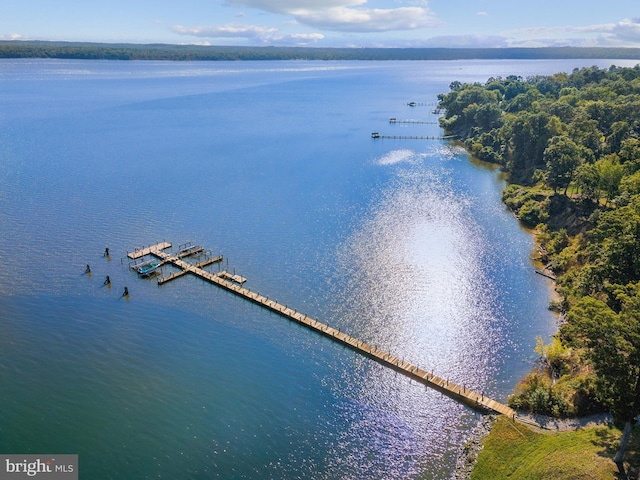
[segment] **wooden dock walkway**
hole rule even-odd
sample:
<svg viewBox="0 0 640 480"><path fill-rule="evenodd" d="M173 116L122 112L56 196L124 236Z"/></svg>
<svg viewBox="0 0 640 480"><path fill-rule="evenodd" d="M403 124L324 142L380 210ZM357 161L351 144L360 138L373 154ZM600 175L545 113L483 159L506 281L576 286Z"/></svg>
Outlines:
<svg viewBox="0 0 640 480"><path fill-rule="evenodd" d="M160 285L175 279L189 272L191 270L184 269L179 270L179 271L172 273L165 277L158 278L157 282L159 286ZM216 263L222 262L223 258L221 255L216 257L208 258L203 261L196 264L193 267L197 269L201 269L211 264ZM163 263L172 263L173 256L162 260ZM180 256L179 255L174 258L179 260Z"/></svg>
<svg viewBox="0 0 640 480"><path fill-rule="evenodd" d="M164 242L163 243L146 248L147 254L160 258L163 263L169 263L181 270L163 279L158 279L158 284L162 284L185 274L190 273L223 289L325 336L392 369L443 393L474 408L493 411L515 419L516 413L513 409L465 386L457 384L418 367L376 347L360 340L278 302L248 289L237 282L226 278L220 274L211 273L203 269L203 262L194 265L184 260L177 255L172 255L164 251L168 248ZM221 256L209 262L222 260Z"/></svg>
<svg viewBox="0 0 640 480"><path fill-rule="evenodd" d="M405 105L413 107L418 106L437 106L438 104L438 102L421 102L409 101L411 102L406 102Z"/></svg>
<svg viewBox="0 0 640 480"><path fill-rule="evenodd" d="M390 118L388 123L397 124L426 124L437 125L440 123L436 121L427 121L415 120L407 119L399 120L395 118Z"/></svg>
<svg viewBox="0 0 640 480"><path fill-rule="evenodd" d="M247 279L239 275L233 274L231 274L225 271L220 271L217 275L225 279L229 280L238 284L242 284L246 283Z"/></svg>
<svg viewBox="0 0 640 480"><path fill-rule="evenodd" d="M441 136L420 136L398 135L384 135L373 131L371 135L373 139L399 139L406 140L404 139L419 140L439 140L452 139L457 137L455 135Z"/></svg>
<svg viewBox="0 0 640 480"><path fill-rule="evenodd" d="M420 136L398 135L381 135L377 138L384 139L397 139L428 140L441 140L447 138L443 136Z"/></svg>

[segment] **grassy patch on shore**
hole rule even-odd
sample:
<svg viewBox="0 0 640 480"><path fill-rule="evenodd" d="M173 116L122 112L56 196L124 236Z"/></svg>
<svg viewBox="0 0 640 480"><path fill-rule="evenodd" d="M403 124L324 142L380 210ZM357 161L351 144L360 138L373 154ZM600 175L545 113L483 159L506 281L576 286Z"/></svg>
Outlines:
<svg viewBox="0 0 640 480"><path fill-rule="evenodd" d="M505 417L500 417L485 441L484 448L479 454L477 463L471 476L471 480L528 479L544 479L548 480L567 479L610 479L617 478L617 468L612 459L616 452L621 434L619 429L606 427L593 427L570 432L538 433Z"/></svg>

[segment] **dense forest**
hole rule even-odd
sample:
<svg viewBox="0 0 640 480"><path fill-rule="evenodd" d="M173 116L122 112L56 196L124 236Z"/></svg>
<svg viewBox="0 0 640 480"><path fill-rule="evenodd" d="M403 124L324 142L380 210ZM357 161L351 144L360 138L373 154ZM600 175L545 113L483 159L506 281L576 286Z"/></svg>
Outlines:
<svg viewBox="0 0 640 480"><path fill-rule="evenodd" d="M499 164L509 174L509 184L503 194L504 201L526 225L536 228L540 257L549 273L557 277L557 287L561 300L552 305L561 312L561 327L548 346L538 339L539 365L519 384L509 403L515 408L556 416L574 416L609 410L619 424L629 424L640 412L640 67L622 68L614 66L608 69L590 67L550 76L491 78L484 84L451 83L449 93L439 95L440 105L447 113L440 121L447 132L458 135L470 152L479 159Z"/></svg>
<svg viewBox="0 0 640 480"><path fill-rule="evenodd" d="M0 41L0 58L48 58L71 59L194 61L275 60L444 60L467 59L558 59L575 58L640 59L640 48L584 48L564 47L542 48L349 48L209 46L157 44L118 44L30 41Z"/></svg>

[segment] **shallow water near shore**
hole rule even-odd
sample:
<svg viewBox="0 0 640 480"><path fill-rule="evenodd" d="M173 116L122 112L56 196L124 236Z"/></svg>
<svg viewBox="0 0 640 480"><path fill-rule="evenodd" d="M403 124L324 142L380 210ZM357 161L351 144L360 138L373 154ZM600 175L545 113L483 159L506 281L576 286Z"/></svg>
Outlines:
<svg viewBox="0 0 640 480"><path fill-rule="evenodd" d="M555 330L548 280L535 274L530 259L534 242L499 201L503 183L496 171L472 163L460 147L445 141L373 140L370 133L440 136L437 124L389 124L389 118L435 121L434 106L407 107L409 101L433 103L452 81L484 81L491 76L550 74L605 61L330 62L124 62L0 59L0 453L79 453L81 478L341 478L448 478L454 469L456 452L480 417L474 411L288 321L190 276L158 287L154 279L139 279L127 266L126 252L164 239L176 245L191 241L226 257L224 266L248 278L246 286L444 377L503 401L530 367L536 335L547 337Z"/></svg>

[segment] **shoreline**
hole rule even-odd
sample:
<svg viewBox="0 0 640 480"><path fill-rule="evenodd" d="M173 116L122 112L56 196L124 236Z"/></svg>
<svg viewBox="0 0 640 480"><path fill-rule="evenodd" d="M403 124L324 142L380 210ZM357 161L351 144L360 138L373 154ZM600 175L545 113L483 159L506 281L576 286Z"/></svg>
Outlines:
<svg viewBox="0 0 640 480"><path fill-rule="evenodd" d="M457 48L425 47L404 48L400 47L382 48L375 47L355 48L347 47L271 46L207 45L159 43L117 43L38 40L0 40L0 58L18 59L23 58L44 58L93 60L154 61L259 61L304 60L392 61L507 60L519 59L528 60L606 59L635 61L640 59L640 48L628 47L518 47L503 48L461 47Z"/></svg>
<svg viewBox="0 0 640 480"><path fill-rule="evenodd" d="M498 419L498 414L486 414L474 428L457 453L455 468L449 480L469 480L476 465L479 453L484 447L484 443ZM530 428L536 431L548 433L575 430L589 426L607 424L611 422L611 414L603 414L586 417L569 419L561 419L532 414L518 412L519 416L529 420L526 424ZM523 229L533 237L534 247L529 258L532 268L536 274L547 271L547 266L544 262L540 251L541 245L539 241L537 229L526 227L514 213L514 218ZM563 298L556 288L557 283L555 278L543 274L549 281L549 309L553 311L552 304L561 302ZM471 152L462 143L458 141L467 153L471 162L486 165L496 169L498 174L502 173L499 165L488 162L475 158ZM502 200L504 206L513 212ZM557 312L559 319L563 316ZM507 186L509 180L505 179Z"/></svg>
<svg viewBox="0 0 640 480"><path fill-rule="evenodd" d="M483 416L479 423L471 432L469 436L459 450L457 456L455 469L449 480L470 480L471 473L475 467L479 453L484 447L484 442L497 420L498 416L494 414L488 414Z"/></svg>

